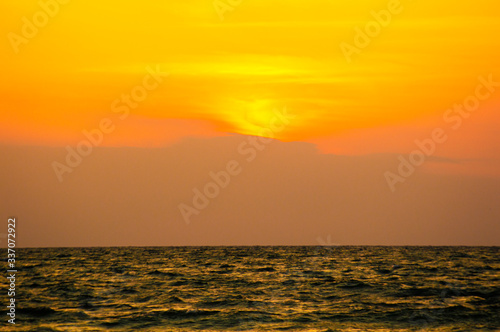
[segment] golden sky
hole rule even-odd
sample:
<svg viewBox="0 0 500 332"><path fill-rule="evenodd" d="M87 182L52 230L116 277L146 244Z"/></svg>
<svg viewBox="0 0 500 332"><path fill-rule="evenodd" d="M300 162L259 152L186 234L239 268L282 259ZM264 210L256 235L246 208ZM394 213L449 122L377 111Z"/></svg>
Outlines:
<svg viewBox="0 0 500 332"><path fill-rule="evenodd" d="M375 0L340 1L308 0L267 1L261 0L228 1L196 0L158 2L154 1L44 1L46 9L37 1L23 0L0 4L3 15L0 25L5 37L1 45L0 68L2 73L0 139L3 144L60 146L75 144L83 138L82 131L97 128L102 118L111 118L117 129L104 140L103 146L164 146L188 136L217 136L232 133L258 135L273 116L273 110L285 108L295 115L294 121L276 135L280 140L313 142L324 152L351 154L390 152L409 153L415 139L429 136L434 127L443 127L450 131L451 125L442 120L446 110L473 94L481 76L500 82L500 3L492 0L479 0L472 2L443 1ZM483 101L473 117L464 119L464 126L454 132L455 138L442 153L455 157L470 157L476 142L490 155L497 149L499 140L491 133L500 127L500 94L495 91ZM142 83L148 68L157 68L168 74L122 122L112 110L113 102ZM371 25L374 29L363 46L359 42L358 30L364 31ZM348 59L344 53L347 44L358 49ZM376 15L383 21L374 25Z"/></svg>

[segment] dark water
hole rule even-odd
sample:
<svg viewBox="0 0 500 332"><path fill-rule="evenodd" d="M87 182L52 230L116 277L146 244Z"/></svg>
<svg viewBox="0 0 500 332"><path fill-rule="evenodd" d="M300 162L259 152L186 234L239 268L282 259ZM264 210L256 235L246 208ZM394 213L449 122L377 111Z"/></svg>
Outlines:
<svg viewBox="0 0 500 332"><path fill-rule="evenodd" d="M17 311L15 328L7 325L7 315L3 314L2 330L33 331L249 331L500 331L500 263L498 247L299 247L178 247L174 248L106 248L18 249ZM7 289L6 279L2 277L3 289Z"/></svg>

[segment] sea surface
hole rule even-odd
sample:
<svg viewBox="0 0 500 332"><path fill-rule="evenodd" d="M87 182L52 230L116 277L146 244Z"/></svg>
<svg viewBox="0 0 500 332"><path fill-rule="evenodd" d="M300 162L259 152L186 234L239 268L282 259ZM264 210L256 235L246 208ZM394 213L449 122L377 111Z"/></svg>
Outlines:
<svg viewBox="0 0 500 332"><path fill-rule="evenodd" d="M0 331L302 331L500 331L500 247L339 247L160 247L16 249L18 271L16 283L16 326L7 323L7 280L2 278L4 311Z"/></svg>

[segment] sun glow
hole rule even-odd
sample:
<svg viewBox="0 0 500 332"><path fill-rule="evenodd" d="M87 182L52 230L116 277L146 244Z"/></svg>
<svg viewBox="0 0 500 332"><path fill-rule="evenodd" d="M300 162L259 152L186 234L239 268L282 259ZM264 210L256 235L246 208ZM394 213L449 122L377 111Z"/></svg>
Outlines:
<svg viewBox="0 0 500 332"><path fill-rule="evenodd" d="M245 113L245 121L252 130L258 130L258 132L250 133L248 134L257 135L262 134L266 131L263 130L271 127L272 120L276 118L271 107L271 103L267 100L259 100L248 103Z"/></svg>
<svg viewBox="0 0 500 332"><path fill-rule="evenodd" d="M225 114L224 119L230 126L228 131L246 135L269 137L278 139L283 138L287 130L282 125L278 128L275 124L279 119L277 103L275 101L268 99L255 99L253 100L235 100L227 101L224 107L229 110Z"/></svg>
<svg viewBox="0 0 500 332"><path fill-rule="evenodd" d="M129 132L118 131L102 144L143 146L158 145L172 141L173 137L164 138L164 132L174 133L180 138L202 134L215 136L233 133L264 136L276 109L286 108L297 115L291 123L275 134L277 139L311 141L324 138L335 138L344 133L396 126L407 123L435 126L445 110L468 95L479 75L493 75L495 82L500 76L498 61L500 54L498 9L500 5L493 1L457 2L401 1L403 10L376 36L371 36L368 42L357 34L366 27L377 24L370 13L387 10L388 1L360 0L348 4L318 0L277 1L254 0L236 8L221 22L210 1L166 2L120 2L113 0L103 5L95 0L60 5L57 15L28 39L22 34L34 30L23 26L43 9L34 1L19 1L3 4L5 16L0 25L5 34L12 32L26 39L14 49L4 37L4 51L0 55L0 70L6 79L0 83L2 120L0 124L0 139L5 142L64 145L79 142L83 130L112 115L111 104L138 84L147 73L144 68L152 66L170 74L158 87L130 109L130 116L121 127L135 128ZM339 45L354 45L362 39L367 43L347 61ZM201 123L168 129L168 118ZM498 113L489 112L485 123L498 123ZM492 108L500 103L496 93L488 101ZM387 145L385 141L371 140L369 144ZM159 120L166 126L153 126ZM461 50L450 57L450 50Z"/></svg>

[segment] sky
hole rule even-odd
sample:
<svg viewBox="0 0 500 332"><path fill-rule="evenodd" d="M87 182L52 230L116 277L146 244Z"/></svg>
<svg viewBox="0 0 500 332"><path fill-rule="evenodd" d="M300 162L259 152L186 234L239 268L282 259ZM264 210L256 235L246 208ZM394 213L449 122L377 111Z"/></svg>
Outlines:
<svg viewBox="0 0 500 332"><path fill-rule="evenodd" d="M492 0L465 1L358 0L346 2L318 0L239 0L133 1L22 0L0 4L1 15L0 64L0 170L2 219L19 218L19 245L29 247L74 246L175 245L500 245L500 137L500 4Z"/></svg>

